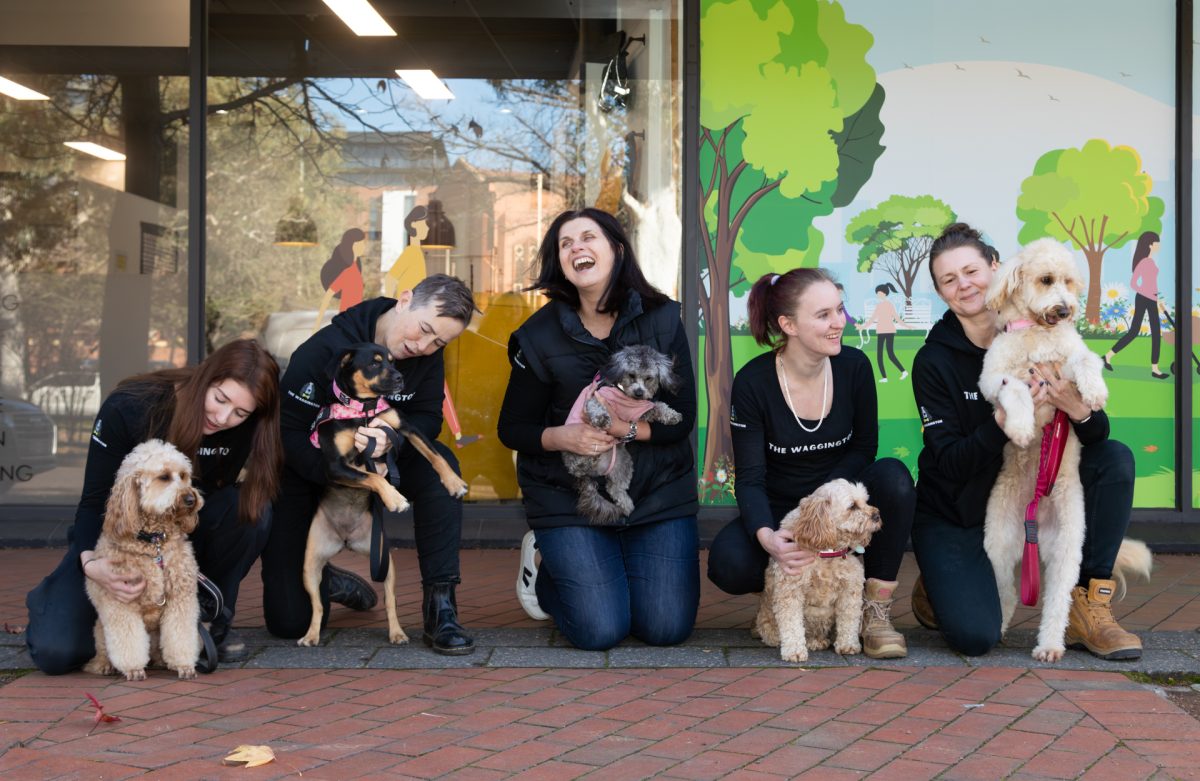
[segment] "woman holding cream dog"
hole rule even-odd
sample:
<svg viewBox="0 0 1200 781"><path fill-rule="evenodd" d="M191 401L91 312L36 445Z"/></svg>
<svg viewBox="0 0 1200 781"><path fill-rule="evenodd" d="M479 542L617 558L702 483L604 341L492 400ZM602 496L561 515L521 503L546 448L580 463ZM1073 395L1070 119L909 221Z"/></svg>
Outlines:
<svg viewBox="0 0 1200 781"><path fill-rule="evenodd" d="M933 328L913 363L913 390L923 426L924 447L920 455L916 513L912 533L913 547L922 573L913 590L913 612L923 625L940 630L952 649L968 655L983 655L1000 641L1001 609L994 573L983 546L984 518L989 496L1001 468L1003 447L1008 440L997 420L999 414L978 390L985 352L996 334L996 314L985 306L986 293L996 267L994 251L972 227L958 222L946 228L932 245L929 264L935 288L950 309ZM1050 403L1067 414L1083 448L1079 468L1085 495L1086 536L1078 584L1073 591L1066 641L1107 659L1137 659L1141 654L1141 640L1119 627L1108 604L1114 590L1112 569L1129 520L1133 496L1133 459L1129 448L1109 437L1109 423L1104 411L1090 411L1072 382L1058 382L1053 366L1041 366L1031 382L1035 403Z"/></svg>
<svg viewBox="0 0 1200 781"><path fill-rule="evenodd" d="M736 495L741 516L718 533L711 546L707 577L725 592L739 594L763 591L766 564L773 558L789 575L812 563L821 552L801 549L779 526L783 517L816 488L837 477L863 483L884 524L864 553L866 578L862 640L864 653L871 658L896 658L908 654L904 637L891 626L890 611L897 575L911 526L915 495L909 470L896 458L876 459L878 440L877 396L870 363L862 351L841 345L846 319L840 293L828 273L820 269L802 268L761 277L751 289L748 306L750 326L757 343L775 348L747 363L734 378L730 421L736 472Z"/></svg>

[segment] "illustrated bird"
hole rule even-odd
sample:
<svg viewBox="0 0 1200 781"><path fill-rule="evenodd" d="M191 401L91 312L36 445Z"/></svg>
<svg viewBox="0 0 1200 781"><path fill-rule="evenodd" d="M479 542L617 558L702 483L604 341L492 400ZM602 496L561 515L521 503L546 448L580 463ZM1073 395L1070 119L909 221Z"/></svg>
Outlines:
<svg viewBox="0 0 1200 781"><path fill-rule="evenodd" d="M1122 77L1127 78L1131 77L1133 74L1120 71L1122 72L1119 72Z"/></svg>
<svg viewBox="0 0 1200 781"><path fill-rule="evenodd" d="M904 62L903 65L905 69L913 69L915 68L906 62Z"/></svg>
<svg viewBox="0 0 1200 781"><path fill-rule="evenodd" d="M985 36L980 35L980 41L985 44L990 44L990 41L984 37Z"/></svg>
<svg viewBox="0 0 1200 781"><path fill-rule="evenodd" d="M483 134L483 127L472 118L468 124L468 129L473 132L476 138L479 139Z"/></svg>
<svg viewBox="0 0 1200 781"><path fill-rule="evenodd" d="M1048 96L1051 101L1057 102L1061 102L1060 100L1055 97L1052 94Z"/></svg>
<svg viewBox="0 0 1200 781"><path fill-rule="evenodd" d="M963 71L967 70L966 69L957 63L954 64L956 70Z"/></svg>
<svg viewBox="0 0 1200 781"><path fill-rule="evenodd" d="M378 92L382 92L386 90L387 86L387 83L385 79L380 79L377 83L376 88Z"/></svg>
<svg viewBox="0 0 1200 781"><path fill-rule="evenodd" d="M1031 79L1031 77L1023 72L1019 68L1015 68L1016 72L1019 78Z"/></svg>

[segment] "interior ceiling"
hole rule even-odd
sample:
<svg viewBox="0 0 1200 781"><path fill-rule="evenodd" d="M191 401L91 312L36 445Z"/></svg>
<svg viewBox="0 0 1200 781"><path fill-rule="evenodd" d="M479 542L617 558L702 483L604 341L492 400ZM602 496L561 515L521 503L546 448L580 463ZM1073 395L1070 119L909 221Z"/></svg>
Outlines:
<svg viewBox="0 0 1200 781"><path fill-rule="evenodd" d="M229 75L347 77L391 76L396 68L430 68L443 78L568 78L576 72L580 61L612 56L616 1L576 2L569 0L443 0L432 2L374 0L373 4L397 32L396 38L357 38L320 0L213 0L210 9L210 73L215 76Z"/></svg>
<svg viewBox="0 0 1200 781"><path fill-rule="evenodd" d="M396 68L430 68L443 78L552 79L577 78L582 62L605 62L615 53L617 28L657 10L670 17L677 13L678 0L371 0L398 33L394 38L358 38L319 0L210 0L209 71L212 76L311 77L392 77ZM63 13L63 6L87 0L53 0L55 20L46 20L46 28L59 30L52 38L8 40L0 48L0 67L14 73L93 73L181 75L187 74L186 48L147 40L140 49L121 45L81 45L70 34L72 14ZM133 8L147 0L120 0Z"/></svg>

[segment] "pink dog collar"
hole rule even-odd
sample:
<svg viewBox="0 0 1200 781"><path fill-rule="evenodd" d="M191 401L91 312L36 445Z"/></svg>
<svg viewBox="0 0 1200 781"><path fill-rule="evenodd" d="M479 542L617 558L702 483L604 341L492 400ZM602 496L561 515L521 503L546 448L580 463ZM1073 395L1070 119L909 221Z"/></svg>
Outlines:
<svg viewBox="0 0 1200 781"><path fill-rule="evenodd" d="M818 556L823 559L832 558L845 558L852 552L852 548L844 548L846 549L832 550L826 550L818 551Z"/></svg>
<svg viewBox="0 0 1200 781"><path fill-rule="evenodd" d="M1035 325L1034 321L1026 319L1021 319L1008 322L1005 328L1006 332L1009 332L1031 328Z"/></svg>

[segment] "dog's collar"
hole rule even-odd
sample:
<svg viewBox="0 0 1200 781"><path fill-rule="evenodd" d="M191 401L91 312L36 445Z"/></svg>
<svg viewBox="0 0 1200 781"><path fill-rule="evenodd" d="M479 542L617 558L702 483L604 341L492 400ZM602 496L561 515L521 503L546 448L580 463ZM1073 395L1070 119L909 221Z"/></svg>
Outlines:
<svg viewBox="0 0 1200 781"><path fill-rule="evenodd" d="M135 537L138 541L152 544L159 545L166 540L167 536L166 532L148 532L144 530L140 530Z"/></svg>
<svg viewBox="0 0 1200 781"><path fill-rule="evenodd" d="M1005 327L1006 332L1011 332L1031 328L1035 325L1034 321L1027 319L1021 319L1008 322Z"/></svg>
<svg viewBox="0 0 1200 781"><path fill-rule="evenodd" d="M834 558L846 558L851 553L853 549L848 547L844 549L828 550L817 551L818 557L823 559Z"/></svg>
<svg viewBox="0 0 1200 781"><path fill-rule="evenodd" d="M386 399L382 397L377 397L369 410L364 402L358 400L341 390L335 379L332 384L332 390L339 404L362 416L369 417L380 413L389 407Z"/></svg>

